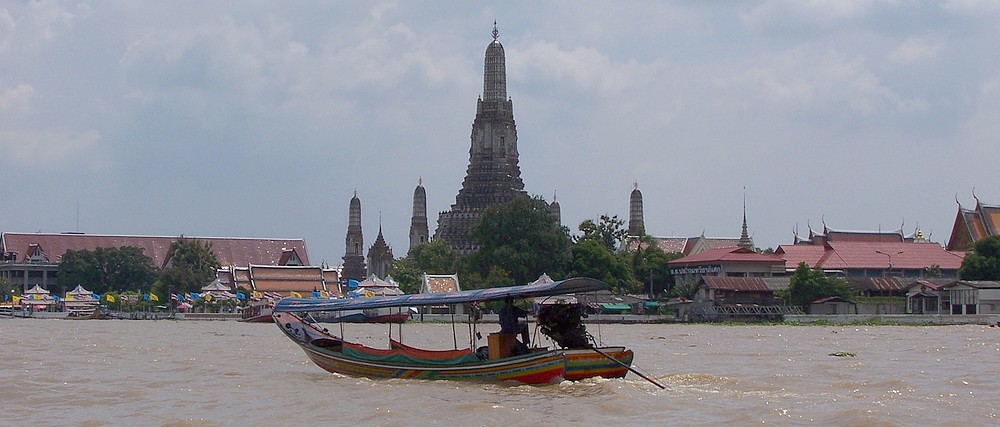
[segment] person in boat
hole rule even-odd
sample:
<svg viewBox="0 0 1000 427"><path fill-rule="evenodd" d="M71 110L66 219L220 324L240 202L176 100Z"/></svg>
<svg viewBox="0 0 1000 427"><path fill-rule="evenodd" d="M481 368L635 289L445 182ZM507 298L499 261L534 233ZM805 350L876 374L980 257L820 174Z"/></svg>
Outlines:
<svg viewBox="0 0 1000 427"><path fill-rule="evenodd" d="M526 347L530 342L529 333L526 318L528 313L523 309L515 305L512 298L506 297L504 306L499 313L499 320L502 334L521 335L521 341ZM525 321L521 321L520 318L525 318Z"/></svg>

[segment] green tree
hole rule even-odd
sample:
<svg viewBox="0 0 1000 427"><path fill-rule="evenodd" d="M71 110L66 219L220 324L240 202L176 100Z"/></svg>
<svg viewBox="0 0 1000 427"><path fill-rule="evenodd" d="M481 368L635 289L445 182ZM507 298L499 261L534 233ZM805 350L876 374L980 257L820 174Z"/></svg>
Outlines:
<svg viewBox="0 0 1000 427"><path fill-rule="evenodd" d="M624 227L625 222L616 216L609 216L605 214L600 216L599 221L596 223L590 219L584 220L578 227L583 234L575 239L577 243L584 240L593 240L601 243L610 251L615 252L627 236L627 231Z"/></svg>
<svg viewBox="0 0 1000 427"><path fill-rule="evenodd" d="M572 246L572 262L569 277L587 277L600 280L610 285L619 292L628 292L633 290L633 280L629 270L627 260L608 249L601 241L593 239L583 239Z"/></svg>
<svg viewBox="0 0 1000 427"><path fill-rule="evenodd" d="M60 263L57 268L57 284L64 289L72 289L77 285L81 285L96 293L102 293L110 289L106 282L105 277L103 277L96 254L90 250L67 250L63 255Z"/></svg>
<svg viewBox="0 0 1000 427"><path fill-rule="evenodd" d="M157 290L169 296L169 292L197 292L202 287L212 282L215 278L220 265L214 253L210 242L203 243L197 240L181 237L171 243L168 250L169 258L168 264L161 272Z"/></svg>
<svg viewBox="0 0 1000 427"><path fill-rule="evenodd" d="M641 283L641 294L650 292L655 295L664 291L674 284L674 278L670 271L669 262L683 257L682 253L676 252L666 253L648 236L643 236L643 242L632 255L632 270L634 279Z"/></svg>
<svg viewBox="0 0 1000 427"><path fill-rule="evenodd" d="M979 240L974 243L971 251L966 254L960 267L958 273L960 278L964 280L1000 280L1000 236L991 236Z"/></svg>
<svg viewBox="0 0 1000 427"><path fill-rule="evenodd" d="M409 252L407 257L396 259L388 272L400 286L401 290L407 293L416 293L420 291L423 274L458 274L461 266L460 258L447 242L443 240L433 240L414 247Z"/></svg>
<svg viewBox="0 0 1000 427"><path fill-rule="evenodd" d="M98 248L94 250L66 251L59 265L57 275L57 284L65 289L71 289L78 285L82 285L92 291L100 293L110 290L116 291L131 290L147 290L156 279L157 273L152 258L144 254L142 248L127 246L116 248Z"/></svg>
<svg viewBox="0 0 1000 427"><path fill-rule="evenodd" d="M822 271L809 268L805 262L799 264L795 271L791 276L787 296L791 305L806 307L815 300L826 297L837 296L852 301L856 293L846 280L826 276Z"/></svg>
<svg viewBox="0 0 1000 427"><path fill-rule="evenodd" d="M505 204L488 208L484 210L472 228L470 236L480 249L468 257L470 269L484 278L490 278L496 267L506 272L514 283L527 283L534 280L544 272L555 278L562 276L571 260L570 241L567 229L557 224L545 200L540 197L519 196Z"/></svg>

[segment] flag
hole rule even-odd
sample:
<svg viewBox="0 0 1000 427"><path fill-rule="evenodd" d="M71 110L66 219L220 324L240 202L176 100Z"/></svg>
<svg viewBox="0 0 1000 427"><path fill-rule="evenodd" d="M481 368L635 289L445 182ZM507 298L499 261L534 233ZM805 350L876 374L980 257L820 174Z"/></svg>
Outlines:
<svg viewBox="0 0 1000 427"><path fill-rule="evenodd" d="M21 300L21 297L17 295L12 295L12 298L13 304L20 304Z"/></svg>
<svg viewBox="0 0 1000 427"><path fill-rule="evenodd" d="M178 301L179 299L178 300L178 295L176 294L171 294L171 300Z"/></svg>
<svg viewBox="0 0 1000 427"><path fill-rule="evenodd" d="M99 294L95 293L92 294L94 300L98 300L98 302L101 298Z"/></svg>
<svg viewBox="0 0 1000 427"><path fill-rule="evenodd" d="M105 297L108 302L115 302L116 300L114 295L109 293Z"/></svg>
<svg viewBox="0 0 1000 427"><path fill-rule="evenodd" d="M328 298L329 296L329 292L325 290L321 290L323 291L320 291L320 297L324 298Z"/></svg>
<svg viewBox="0 0 1000 427"><path fill-rule="evenodd" d="M352 288L356 288L359 286L359 282L356 280L352 279L348 279L348 286Z"/></svg>
<svg viewBox="0 0 1000 427"><path fill-rule="evenodd" d="M202 296L198 293L193 292L189 292L189 299L194 300L195 300L201 297Z"/></svg>
<svg viewBox="0 0 1000 427"><path fill-rule="evenodd" d="M257 291L253 291L252 294L253 298L259 299L263 298L263 294L261 292Z"/></svg>
<svg viewBox="0 0 1000 427"><path fill-rule="evenodd" d="M320 296L320 295L319 291L315 290L311 293L312 298L319 298Z"/></svg>
<svg viewBox="0 0 1000 427"><path fill-rule="evenodd" d="M149 293L149 299L152 301L158 302L159 300L158 296L157 295L153 293Z"/></svg>
<svg viewBox="0 0 1000 427"><path fill-rule="evenodd" d="M214 296L210 293L206 293L204 296L205 301L208 302L212 301L213 297Z"/></svg>
<svg viewBox="0 0 1000 427"><path fill-rule="evenodd" d="M236 293L237 299L244 300L246 299L246 294L242 292L238 292Z"/></svg>
<svg viewBox="0 0 1000 427"><path fill-rule="evenodd" d="M144 293L142 297L143 299L143 301L149 301L150 299L150 295L148 293Z"/></svg>
<svg viewBox="0 0 1000 427"><path fill-rule="evenodd" d="M301 298L302 296L301 294L295 291L291 291L290 294L293 297L297 298Z"/></svg>
<svg viewBox="0 0 1000 427"><path fill-rule="evenodd" d="M66 301L72 301L74 300L74 296L71 294L67 294L65 298Z"/></svg>

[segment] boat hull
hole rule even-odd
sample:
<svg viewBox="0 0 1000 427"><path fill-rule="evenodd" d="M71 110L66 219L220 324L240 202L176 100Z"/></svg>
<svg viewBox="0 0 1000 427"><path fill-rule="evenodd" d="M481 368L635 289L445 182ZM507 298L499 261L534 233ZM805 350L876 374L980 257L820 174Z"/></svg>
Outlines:
<svg viewBox="0 0 1000 427"><path fill-rule="evenodd" d="M565 368L565 354L560 351L551 351L501 359L449 365L415 364L391 363L355 358L323 345L340 341L312 325L289 313L274 313L275 321L283 332L301 347L311 361L321 368L330 372L352 376L374 378L399 378L480 381L513 381L529 384L549 383L562 378Z"/></svg>
<svg viewBox="0 0 1000 427"><path fill-rule="evenodd" d="M566 363L564 378L568 380L575 381L593 377L614 378L625 378L633 359L633 352L623 347L605 347L596 349L601 352L590 349L578 349L564 350L566 357ZM609 360L608 356L616 360Z"/></svg>
<svg viewBox="0 0 1000 427"><path fill-rule="evenodd" d="M245 308L242 314L240 321L250 323L273 323L274 320L271 306L257 305L252 305Z"/></svg>

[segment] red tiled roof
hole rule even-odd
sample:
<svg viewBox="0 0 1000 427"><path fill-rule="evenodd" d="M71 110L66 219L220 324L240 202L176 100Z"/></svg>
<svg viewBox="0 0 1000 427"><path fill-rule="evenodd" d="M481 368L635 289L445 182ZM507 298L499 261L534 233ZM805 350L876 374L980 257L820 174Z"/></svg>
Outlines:
<svg viewBox="0 0 1000 427"><path fill-rule="evenodd" d="M939 245L931 243L914 243L836 242L827 242L826 246L828 250L826 255L820 263L820 267L824 269L888 269L891 254L892 268L901 269L920 269L937 265L942 269L949 270L957 270L961 265L963 255L955 252L949 252Z"/></svg>
<svg viewBox="0 0 1000 427"><path fill-rule="evenodd" d="M164 266L170 245L178 237L152 236L129 236L84 234L16 233L4 232L0 237L4 252L18 251L18 261L24 261L28 255L28 248L32 245L40 245L52 263L58 263L65 251L93 250L97 248L115 248L125 246L131 246L143 249L144 254L151 257L156 266ZM296 239L225 238L205 237L186 237L195 240L211 243L213 251L222 266L258 264L277 265L285 249L295 250L304 264L308 264L307 254L304 240Z"/></svg>
<svg viewBox="0 0 1000 427"><path fill-rule="evenodd" d="M658 247L665 252L670 253L679 253L683 251L689 239L676 237L654 237L653 239Z"/></svg>
<svg viewBox="0 0 1000 427"><path fill-rule="evenodd" d="M825 255L826 249L823 245L803 244L796 244L794 245L779 245L778 249L775 251L775 255L785 260L786 269L795 269L800 263L804 262L811 268L816 268Z"/></svg>
<svg viewBox="0 0 1000 427"><path fill-rule="evenodd" d="M703 276L702 279L707 286L711 289L718 290L723 290L745 292L770 292L770 290L761 278L751 277L730 277L708 276Z"/></svg>
<svg viewBox="0 0 1000 427"><path fill-rule="evenodd" d="M683 252L685 254L689 254L694 250L694 246L700 241L704 243L708 250L714 249L731 248L738 247L740 240L739 238L712 238L700 237L698 238L692 238L688 239Z"/></svg>
<svg viewBox="0 0 1000 427"><path fill-rule="evenodd" d="M668 262L669 266L677 266L700 265L708 263L723 263L728 262L737 263L766 263L781 264L785 262L782 259L774 255L760 254L745 248L737 247L728 247L724 248L711 249Z"/></svg>
<svg viewBox="0 0 1000 427"><path fill-rule="evenodd" d="M340 295L340 290L335 271L325 270L317 266L273 266L249 265L250 284L253 290L267 292L275 292L288 295L292 290L304 295L315 290L325 290L333 294Z"/></svg>
<svg viewBox="0 0 1000 427"><path fill-rule="evenodd" d="M948 249L956 251L965 251L968 245L978 240L1000 233L1000 206L986 205L977 202L975 209L965 209L960 206L948 245Z"/></svg>

